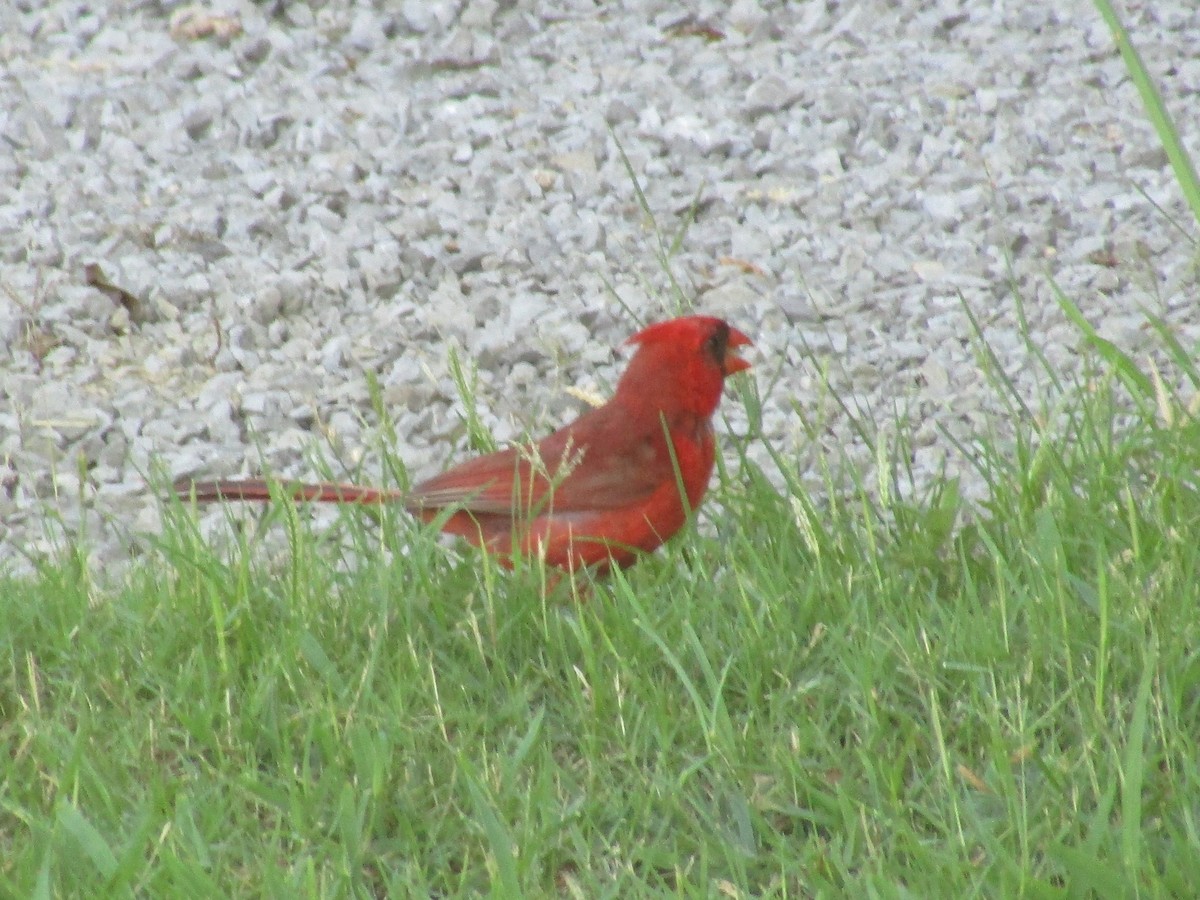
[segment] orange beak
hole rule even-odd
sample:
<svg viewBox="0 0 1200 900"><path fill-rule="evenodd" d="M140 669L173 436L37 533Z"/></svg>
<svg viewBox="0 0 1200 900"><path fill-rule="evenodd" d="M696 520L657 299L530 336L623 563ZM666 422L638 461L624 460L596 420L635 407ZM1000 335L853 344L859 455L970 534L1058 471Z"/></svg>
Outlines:
<svg viewBox="0 0 1200 900"><path fill-rule="evenodd" d="M745 346L752 346L752 341L742 332L731 327L727 343L727 349L722 370L725 377L751 368L751 363L738 356L735 348Z"/></svg>

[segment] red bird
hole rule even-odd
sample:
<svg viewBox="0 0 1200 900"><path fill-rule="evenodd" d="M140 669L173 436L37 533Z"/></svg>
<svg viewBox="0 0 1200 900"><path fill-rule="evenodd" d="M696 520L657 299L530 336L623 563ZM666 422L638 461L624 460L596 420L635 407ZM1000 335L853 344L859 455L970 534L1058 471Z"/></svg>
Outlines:
<svg viewBox="0 0 1200 900"><path fill-rule="evenodd" d="M294 500L367 504L397 502L427 523L446 510L453 511L442 529L493 552L510 565L513 555L544 556L546 564L569 570L590 567L597 571L630 565L677 533L704 497L716 457L712 421L726 376L751 368L735 349L752 343L748 337L717 317L689 316L650 325L627 340L638 347L610 400L531 446L515 447L474 458L414 486L407 492L331 483L283 485ZM175 483L176 494L202 502L223 500L270 501L268 482L259 479L195 482L185 479Z"/></svg>

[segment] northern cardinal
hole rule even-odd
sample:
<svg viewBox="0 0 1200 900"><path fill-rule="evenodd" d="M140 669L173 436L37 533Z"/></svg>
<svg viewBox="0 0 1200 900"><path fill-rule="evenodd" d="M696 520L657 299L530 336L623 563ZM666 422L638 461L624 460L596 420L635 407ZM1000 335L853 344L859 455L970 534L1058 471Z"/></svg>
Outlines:
<svg viewBox="0 0 1200 900"><path fill-rule="evenodd" d="M508 565L514 555L543 555L547 564L569 570L590 567L597 571L629 565L677 533L704 497L714 464L715 444L712 422L726 376L751 367L734 349L752 343L748 337L717 317L689 316L649 325L627 340L638 347L609 402L586 413L532 446L515 447L473 458L404 491L332 483L284 484L283 491L295 500L365 504L396 502L428 523L444 510L452 510L442 529L494 552ZM173 485L178 496L202 502L221 500L270 501L268 481L258 479L193 482L184 478Z"/></svg>

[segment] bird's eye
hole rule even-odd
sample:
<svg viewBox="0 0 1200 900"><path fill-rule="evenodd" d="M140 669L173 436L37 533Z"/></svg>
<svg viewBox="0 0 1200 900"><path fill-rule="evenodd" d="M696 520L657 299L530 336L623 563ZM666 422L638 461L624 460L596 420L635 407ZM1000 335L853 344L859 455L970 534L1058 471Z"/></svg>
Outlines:
<svg viewBox="0 0 1200 900"><path fill-rule="evenodd" d="M728 337L728 331L723 329L717 331L707 338L704 345L705 349L719 365L723 365L726 354Z"/></svg>

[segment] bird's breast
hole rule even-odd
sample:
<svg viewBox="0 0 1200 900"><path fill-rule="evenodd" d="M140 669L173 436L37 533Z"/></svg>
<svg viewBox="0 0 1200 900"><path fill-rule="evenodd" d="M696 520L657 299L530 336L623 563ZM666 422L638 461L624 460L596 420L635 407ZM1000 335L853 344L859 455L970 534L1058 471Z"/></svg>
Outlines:
<svg viewBox="0 0 1200 900"><path fill-rule="evenodd" d="M685 490L688 508L695 509L703 497L708 485L715 460L715 439L710 418L696 416L686 416L679 419L669 430L672 440L673 452L680 480Z"/></svg>

